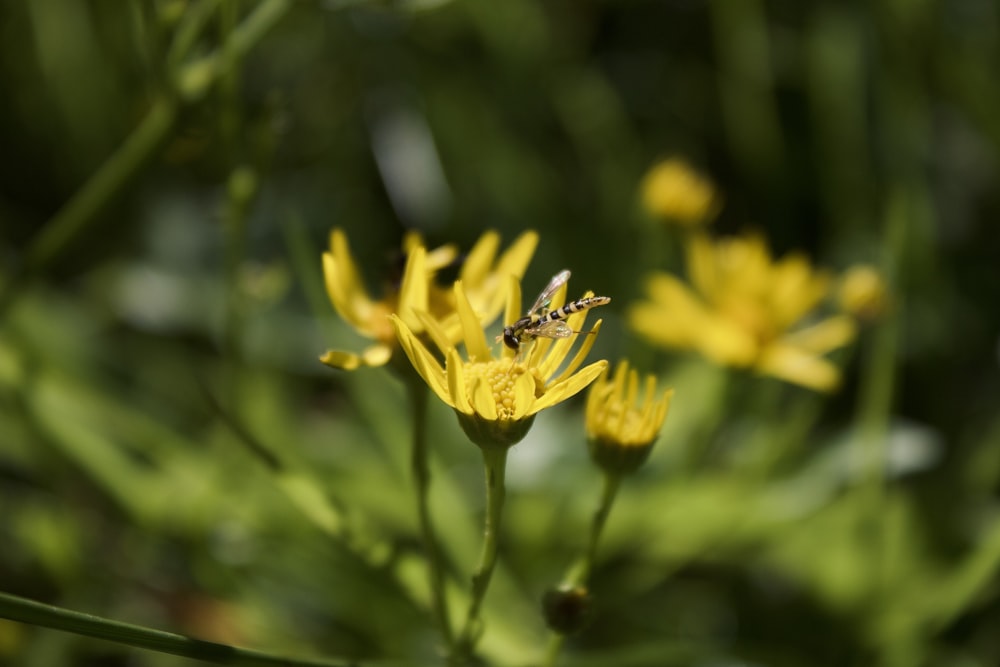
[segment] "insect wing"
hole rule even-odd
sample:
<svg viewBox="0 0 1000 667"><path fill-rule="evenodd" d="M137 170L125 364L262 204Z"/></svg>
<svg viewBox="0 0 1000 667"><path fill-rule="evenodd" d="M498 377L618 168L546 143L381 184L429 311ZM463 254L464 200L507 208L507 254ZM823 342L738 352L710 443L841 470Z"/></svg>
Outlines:
<svg viewBox="0 0 1000 667"><path fill-rule="evenodd" d="M574 332L564 321L558 320L548 320L537 325L530 330L530 334L535 337L539 337L555 339L570 337Z"/></svg>
<svg viewBox="0 0 1000 667"><path fill-rule="evenodd" d="M571 274L569 270L563 270L552 278L549 283L539 295L532 307L527 313L531 314L535 313L548 305L556 292L564 285L568 282Z"/></svg>

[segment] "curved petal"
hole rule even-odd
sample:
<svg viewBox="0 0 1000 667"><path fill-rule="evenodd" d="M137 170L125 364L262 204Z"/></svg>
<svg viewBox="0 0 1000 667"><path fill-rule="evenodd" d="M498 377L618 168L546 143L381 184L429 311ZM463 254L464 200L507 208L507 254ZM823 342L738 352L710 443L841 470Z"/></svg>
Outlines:
<svg viewBox="0 0 1000 667"><path fill-rule="evenodd" d="M535 401L535 381L530 372L524 372L519 374L515 377L513 390L514 396L514 411L511 418L514 420L520 420L533 413L532 409Z"/></svg>
<svg viewBox="0 0 1000 667"><path fill-rule="evenodd" d="M456 301L456 307L462 326L463 339L465 343L467 355L471 361L486 362L492 358L490 350L487 344L483 329L465 294L463 285L461 281L457 281L454 286Z"/></svg>
<svg viewBox="0 0 1000 667"><path fill-rule="evenodd" d="M370 325L374 304L365 291L349 253L346 239L335 229L331 236L332 252L324 252L322 258L325 286L330 301L337 313L356 330L370 337L374 337Z"/></svg>
<svg viewBox="0 0 1000 667"><path fill-rule="evenodd" d="M521 315L521 294L520 281L511 274L506 278L508 287L506 297L506 305L503 323L505 326L513 324ZM506 359L514 357L517 353L503 344L502 349L502 357Z"/></svg>
<svg viewBox="0 0 1000 667"><path fill-rule="evenodd" d="M650 275L646 281L646 288L651 300L634 304L629 308L627 316L632 329L653 341L670 346L687 346L698 337L702 322L709 312L704 302L686 285L673 275L661 272Z"/></svg>
<svg viewBox="0 0 1000 667"><path fill-rule="evenodd" d="M507 281L510 276L515 277L518 281L522 278L538 244L539 236L535 231L527 231L520 235L515 241L500 257L493 272L493 276L502 281ZM487 321L491 321L504 305L507 296L502 289L494 290L489 303L485 305L484 311L487 316ZM519 310L514 319L521 315Z"/></svg>
<svg viewBox="0 0 1000 667"><path fill-rule="evenodd" d="M601 360L587 366L574 375L560 383L546 388L545 393L536 399L527 414L529 416L569 398L583 389L597 378L609 364L606 360Z"/></svg>
<svg viewBox="0 0 1000 667"><path fill-rule="evenodd" d="M538 362L536 367L543 378L547 378L552 376L565 359L576 340L576 335L548 342L548 352L545 357ZM578 334L583 334L582 327L588 314L588 310L581 310L569 316L565 321L570 330ZM589 291L584 294L582 298L588 298L594 296L593 292Z"/></svg>
<svg viewBox="0 0 1000 667"><path fill-rule="evenodd" d="M420 322L423 328L423 332L431 339L438 348L443 356L450 350L454 345L445 328L429 314L423 311L415 311L416 316Z"/></svg>
<svg viewBox="0 0 1000 667"><path fill-rule="evenodd" d="M509 275L513 275L520 281L534 253L539 241L539 236L537 232L530 230L522 233L500 257L497 262L496 273L504 279Z"/></svg>
<svg viewBox="0 0 1000 667"><path fill-rule="evenodd" d="M452 347L448 352L446 360L446 369L450 399L445 401L454 408L465 414L473 415L473 409L469 399L463 368L463 363L456 349Z"/></svg>
<svg viewBox="0 0 1000 667"><path fill-rule="evenodd" d="M498 415L496 401L488 382L480 376L475 378L473 382L471 402L473 412L490 421L497 421Z"/></svg>
<svg viewBox="0 0 1000 667"><path fill-rule="evenodd" d="M422 246L417 246L408 254L400 289L397 313L411 329L419 329L420 323L414 312L415 310L426 311L428 307L428 286L429 280L426 265L426 249Z"/></svg>
<svg viewBox="0 0 1000 667"><path fill-rule="evenodd" d="M768 347L755 366L757 371L816 391L827 392L836 389L840 381L840 370L827 360L802 349L789 345L775 344Z"/></svg>
<svg viewBox="0 0 1000 667"><path fill-rule="evenodd" d="M559 376L552 380L553 384L560 382L571 375L577 370L584 360L596 341L597 335L601 327L603 320L598 320L592 328L586 332L581 332L580 336L584 336L584 341L571 361ZM541 377L545 377L544 373Z"/></svg>
<svg viewBox="0 0 1000 667"><path fill-rule="evenodd" d="M794 324L814 308L829 292L830 279L828 274L814 271L808 259L800 253L790 253L775 264L772 273L771 285L768 301L772 310L772 315L780 328L784 329Z"/></svg>
<svg viewBox="0 0 1000 667"><path fill-rule="evenodd" d="M815 354L823 354L849 344L856 337L857 327L855 321L850 317L843 315L830 317L810 326L788 334L782 338L782 342L790 344Z"/></svg>
<svg viewBox="0 0 1000 667"><path fill-rule="evenodd" d="M714 302L719 290L719 280L717 269L716 250L707 236L702 233L697 233L691 236L686 249L687 271L692 286L710 302Z"/></svg>
<svg viewBox="0 0 1000 667"><path fill-rule="evenodd" d="M323 363L333 368L349 371L355 370L363 365L363 359L358 355L353 353L331 350L329 350L318 358Z"/></svg>
<svg viewBox="0 0 1000 667"><path fill-rule="evenodd" d="M402 348L417 372L438 396L444 402L449 405L453 405L445 380L445 372L438 363L401 319L395 315L391 315L390 320Z"/></svg>
<svg viewBox="0 0 1000 667"><path fill-rule="evenodd" d="M365 364L370 367L381 367L389 362L393 353L393 348L388 345L381 344L377 344L368 347L363 351L361 357Z"/></svg>
<svg viewBox="0 0 1000 667"><path fill-rule="evenodd" d="M490 230L482 235L467 255L459 275L460 280L466 285L470 291L475 291L487 277L494 260L500 241L500 236L496 231Z"/></svg>
<svg viewBox="0 0 1000 667"><path fill-rule="evenodd" d="M716 316L708 316L702 320L700 335L692 341L693 347L706 357L719 364L743 367L751 365L757 359L761 345L751 332L725 318Z"/></svg>

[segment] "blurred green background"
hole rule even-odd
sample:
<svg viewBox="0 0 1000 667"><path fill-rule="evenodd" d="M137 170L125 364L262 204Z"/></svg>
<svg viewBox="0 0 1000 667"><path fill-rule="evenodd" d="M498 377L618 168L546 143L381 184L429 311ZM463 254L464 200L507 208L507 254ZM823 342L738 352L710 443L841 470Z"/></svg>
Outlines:
<svg viewBox="0 0 1000 667"><path fill-rule="evenodd" d="M1000 662L998 566L1000 559L1000 383L998 375L1000 212L1000 9L993 0L800 3L780 0L306 2L13 0L0 10L0 591L111 618L278 653L438 664L408 473L409 412L401 387L387 370L336 373L316 360L327 347L361 350L362 340L336 318L323 290L320 258L332 226L344 228L373 293L392 279L404 230L468 249L485 229L499 229L507 244L524 229L538 229L542 240L523 284L531 294L562 267L574 270L573 287L613 296L593 358L629 357L678 393L651 462L626 485L612 514L592 587L598 604L587 632L569 641L562 665L994 665ZM829 397L712 367L692 357L650 350L625 330L623 314L650 269L678 271L675 240L638 205L640 180L657 159L683 155L716 183L724 198L718 231L761 230L779 255L796 248L833 270L868 261L884 268L895 308L836 360L846 368L844 387ZM483 654L492 664L537 665L547 641L537 602L581 550L600 484L586 457L580 400L546 412L512 454L500 569L486 602ZM479 544L482 485L479 458L443 404L431 405L435 509L457 591L464 588ZM0 663L16 665L183 665L191 661L0 620ZM301 478L317 482L340 510L350 539L331 539L308 516L320 506L294 485ZM874 477L850 461L866 436L886 462ZM286 474L275 473L253 447L279 456Z"/></svg>

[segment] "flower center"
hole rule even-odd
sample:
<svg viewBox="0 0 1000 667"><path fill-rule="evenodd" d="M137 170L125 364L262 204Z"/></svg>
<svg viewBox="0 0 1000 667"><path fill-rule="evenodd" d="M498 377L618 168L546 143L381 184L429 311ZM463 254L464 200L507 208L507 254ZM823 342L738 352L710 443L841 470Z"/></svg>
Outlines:
<svg viewBox="0 0 1000 667"><path fill-rule="evenodd" d="M491 390L497 413L499 419L511 419L514 413L515 403L515 380L526 371L522 364L513 364L508 360L492 360L494 361L472 363L466 366L465 374L467 389L471 394L475 385L476 378L481 378Z"/></svg>

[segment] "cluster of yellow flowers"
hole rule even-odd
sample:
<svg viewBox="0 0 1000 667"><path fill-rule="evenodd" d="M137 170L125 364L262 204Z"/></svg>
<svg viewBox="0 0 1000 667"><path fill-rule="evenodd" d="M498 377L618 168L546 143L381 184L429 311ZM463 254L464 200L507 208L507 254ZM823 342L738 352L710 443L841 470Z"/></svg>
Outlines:
<svg viewBox="0 0 1000 667"><path fill-rule="evenodd" d="M484 331L504 309L506 323L521 317L520 281L539 241L536 232L525 232L498 258L499 234L491 231L483 235L467 256L451 289L440 287L435 280L439 270L455 261L458 251L449 245L428 252L419 236L411 234L404 239L405 265L401 283L376 300L365 289L343 232L337 228L331 233L329 250L323 256L324 275L331 303L342 318L374 343L360 353L329 350L320 358L325 364L345 370L384 365L402 353L422 379L441 400L456 411L462 428L479 447L509 446L523 439L538 412L572 397L607 372L608 362L602 359L581 368L600 328L599 320L570 359L574 338L538 339L521 355L506 347L495 356ZM604 379L596 385L592 421L604 442L614 442L617 424L621 443L635 448L635 424L632 418L609 422L604 415L609 399L624 413L643 412L646 446L651 446L666 416L667 397L653 411L631 407L636 395L608 391ZM565 322L570 331L582 331L588 312L583 310L569 315ZM566 284L554 294L548 308L554 312L566 302Z"/></svg>
<svg viewBox="0 0 1000 667"><path fill-rule="evenodd" d="M653 166L642 185L643 205L651 214L689 228L685 240L688 281L662 271L652 272L645 281L646 298L628 308L629 327L648 341L665 348L691 349L718 365L748 369L818 391L831 391L839 386L842 372L823 355L848 345L856 336L857 322L873 319L887 306L886 290L878 272L870 266L854 266L844 274L834 295L837 280L829 272L815 269L804 255L795 252L775 260L762 236L754 233L712 240L700 226L715 217L720 199L711 183L680 159L672 158ZM820 317L821 305L835 295L841 312Z"/></svg>
<svg viewBox="0 0 1000 667"><path fill-rule="evenodd" d="M442 269L455 266L460 252L450 244L428 251L418 234L407 235L403 242L405 264L401 280L377 299L367 293L343 231L333 230L323 264L327 291L335 311L372 344L359 353L328 350L320 360L344 371L393 363L420 397L427 395L424 385L455 412L463 431L482 451L486 475L486 524L482 554L474 575L465 625L457 635L451 629L441 564L437 562L427 500L426 448L419 428L415 431L413 460L422 528L428 551L435 610L443 636L457 664L471 658L478 635L480 609L496 559L507 450L525 437L539 412L567 400L589 386L585 415L590 456L604 475L604 493L592 523L589 546L583 560L551 598L549 607L562 608L564 599L587 599L586 580L593 564L596 545L622 477L636 471L648 457L668 413L674 390L658 391L654 374L644 378L625 360L611 373L606 359L584 364L602 324L584 328L590 310L611 300L588 292L579 300L566 302L568 270L557 274L526 315L522 310L520 282L539 242L536 232L524 232L502 253L497 232L485 232L465 258L451 287L438 284ZM703 227L718 214L721 202L712 183L675 158L655 166L641 184L642 201L652 215L682 226L688 280L658 270L645 280L645 297L627 308L628 327L655 345L695 351L718 365L747 369L820 392L838 387L842 371L824 356L851 343L861 322L874 318L887 307L888 298L878 273L869 267L854 267L839 277L815 267L798 252L774 259L761 234L711 239ZM572 631L577 624L550 613L550 627L560 636ZM486 331L503 311L505 327L494 350ZM838 312L822 309L833 300Z"/></svg>

